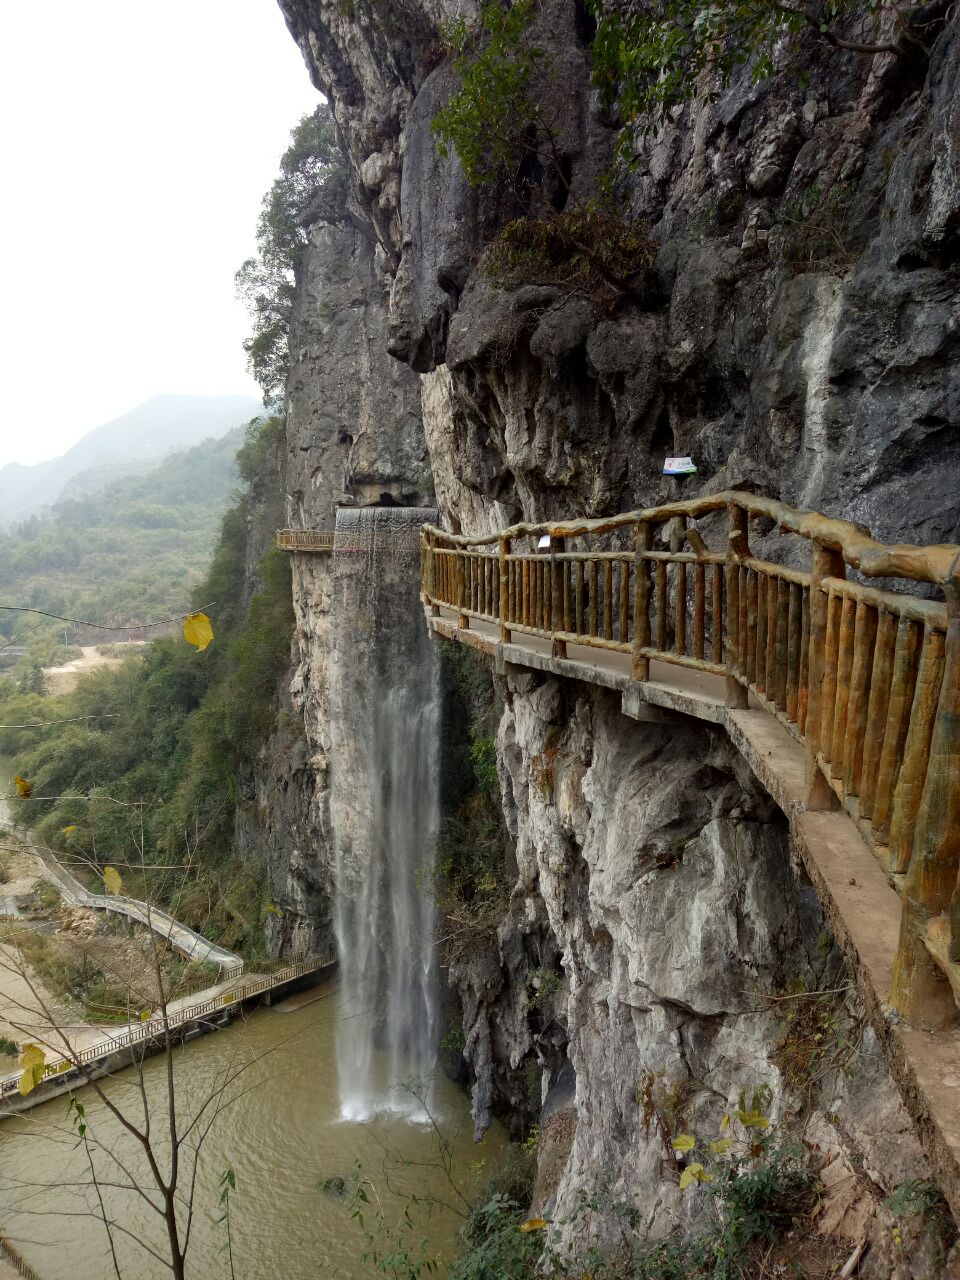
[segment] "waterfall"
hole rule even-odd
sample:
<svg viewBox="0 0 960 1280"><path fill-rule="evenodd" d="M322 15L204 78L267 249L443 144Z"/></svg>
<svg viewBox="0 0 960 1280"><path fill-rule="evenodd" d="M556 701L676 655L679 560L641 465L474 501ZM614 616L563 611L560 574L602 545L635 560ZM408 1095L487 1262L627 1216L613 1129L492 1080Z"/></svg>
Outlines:
<svg viewBox="0 0 960 1280"><path fill-rule="evenodd" d="M383 1110L423 1111L402 1084L415 1080L428 1084L434 1070L438 1035L435 915L432 897L420 885L421 871L432 866L438 821L439 704L437 661L419 605L419 528L436 513L421 509L382 507L338 511L334 551L330 685L331 705L331 748L330 802L335 854L335 925L339 951L342 995L337 1050L342 1117L359 1120Z"/></svg>

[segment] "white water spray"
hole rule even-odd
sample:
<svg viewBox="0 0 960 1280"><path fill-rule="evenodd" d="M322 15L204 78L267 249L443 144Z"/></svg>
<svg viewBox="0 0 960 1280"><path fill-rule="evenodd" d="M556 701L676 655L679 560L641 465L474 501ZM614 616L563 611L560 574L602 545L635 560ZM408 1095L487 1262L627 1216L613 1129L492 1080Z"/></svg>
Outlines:
<svg viewBox="0 0 960 1280"><path fill-rule="evenodd" d="M342 1117L359 1121L385 1109L423 1115L423 1106L402 1085L420 1082L429 1107L430 1080L436 1065L437 1021L437 977L434 903L420 883L432 864L438 823L439 709L437 662L419 606L419 526L436 513L419 509L369 508L338 511L334 555L334 597L331 679L331 802L336 874L335 924L339 951L342 995L337 1050Z"/></svg>

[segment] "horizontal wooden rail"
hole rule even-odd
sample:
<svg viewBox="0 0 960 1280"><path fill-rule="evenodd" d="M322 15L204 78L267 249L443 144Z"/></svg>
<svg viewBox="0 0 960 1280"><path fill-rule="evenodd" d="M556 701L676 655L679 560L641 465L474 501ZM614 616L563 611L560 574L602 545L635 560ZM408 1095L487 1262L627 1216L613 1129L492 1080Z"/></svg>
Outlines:
<svg viewBox="0 0 960 1280"><path fill-rule="evenodd" d="M337 960L334 953L302 958L273 973L256 978L213 996L208 1000L188 1005L172 1013L157 1015L140 1023L131 1023L125 1030L69 1055L57 1056L46 1063L44 1077L63 1075L71 1071L81 1072L85 1064L96 1062L124 1049L146 1041L159 1040L170 1032L209 1015L243 1003L254 996L332 964ZM4 1077L0 1085L0 1097L18 1092L23 1071Z"/></svg>
<svg viewBox="0 0 960 1280"><path fill-rule="evenodd" d="M844 806L903 893L902 927L891 1002L905 1018L924 1026L954 1025L959 1017L950 982L960 991L960 642L960 547L879 544L864 527L737 490L601 519L517 525L483 537L464 537L427 525L422 531L422 594L428 607L453 609L462 629L476 619L497 625L503 643L515 633L548 639L553 656L563 659L572 645L630 654L633 679L645 681L653 659L725 677L727 705L744 709L752 698L806 745L808 808ZM907 580L908 590L869 586L847 575L850 569L868 577ZM909 592L909 582L936 585L944 595L942 602ZM947 923L949 954L933 944ZM751 537L762 540L764 556L750 546Z"/></svg>
<svg viewBox="0 0 960 1280"><path fill-rule="evenodd" d="M303 552L324 553L333 551L335 535L334 531L283 529L276 532L276 545L281 550L291 552Z"/></svg>

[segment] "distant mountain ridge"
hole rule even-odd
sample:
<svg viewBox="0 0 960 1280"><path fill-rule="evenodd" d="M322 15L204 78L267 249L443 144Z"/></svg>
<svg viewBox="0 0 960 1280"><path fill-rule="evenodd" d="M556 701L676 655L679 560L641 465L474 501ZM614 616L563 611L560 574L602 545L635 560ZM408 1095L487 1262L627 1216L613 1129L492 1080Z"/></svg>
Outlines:
<svg viewBox="0 0 960 1280"><path fill-rule="evenodd" d="M219 438L263 411L257 398L244 395L209 396L163 395L151 398L128 413L92 430L61 456L32 466L12 462L0 470L0 525L19 521L64 497L90 492L124 475L139 474L157 464L166 454L193 446L208 438Z"/></svg>

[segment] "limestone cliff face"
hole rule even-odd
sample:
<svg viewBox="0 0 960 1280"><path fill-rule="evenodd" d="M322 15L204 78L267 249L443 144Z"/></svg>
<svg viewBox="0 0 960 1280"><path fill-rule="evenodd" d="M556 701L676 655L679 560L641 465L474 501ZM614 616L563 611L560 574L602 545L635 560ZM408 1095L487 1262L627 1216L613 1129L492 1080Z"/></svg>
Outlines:
<svg viewBox="0 0 960 1280"><path fill-rule="evenodd" d="M877 533L930 541L953 536L958 525L958 258L960 254L960 23L948 5L928 6L950 15L924 72L913 74L890 55L870 60L809 45L804 88L792 75L736 83L714 103L695 102L675 121L637 139L629 209L649 221L659 245L657 284L645 306L625 305L607 319L542 287L495 294L476 267L491 228L489 202L466 185L455 158L437 157L430 120L453 88L449 68L436 60L442 5L386 3L370 13L318 0L279 0L317 86L329 93L385 263L393 271L390 350L425 373L435 369L453 392L442 453L434 456L437 479L469 490L481 508L495 500L523 518L613 511L657 499L664 491L659 467L665 453L691 454L701 470L696 483L711 488L734 484L866 521ZM590 87L585 25L573 0L546 0L532 37L549 49L556 67L551 91L561 108L558 145L571 173L571 199L590 195L614 137Z"/></svg>
<svg viewBox="0 0 960 1280"><path fill-rule="evenodd" d="M449 528L479 534L514 520L611 513L670 497L660 471L665 454L691 454L700 469L683 494L738 486L868 523L879 537L915 541L956 540L960 526L960 19L948 5L927 67L911 73L890 56L869 60L808 45L805 84L784 75L754 86L744 77L711 103L705 93L672 121L638 137L627 206L650 224L658 255L646 294L607 313L544 286L494 291L479 261L504 209L466 184L455 157L437 156L430 121L455 86L438 38L445 7L430 0L385 0L373 10L321 0L278 0L316 85L330 96L370 235L368 279L391 294L364 344L345 353L376 380L390 367L412 422L420 372L423 422L439 507ZM928 1176L884 1059L850 992L835 1013L853 1053L826 1058L806 1099L784 1063L782 996L791 989L844 985L839 964L813 894L789 856L785 825L723 739L704 727L635 725L602 693L527 675L507 678L497 747L505 813L517 846L518 884L496 938L451 973L460 995L478 1128L494 1110L526 1114L532 1074L542 1125L540 1204L567 1206L603 1173L658 1232L683 1218L670 1127L710 1132L741 1091L768 1086L779 1118L802 1112L805 1137L834 1156L834 1177L872 1207L899 1181ZM589 84L589 25L574 0L544 0L533 36L551 51L559 149L570 174L571 200L591 195L615 136ZM339 474L318 347L312 374L300 358L291 383L292 509L321 527L328 508L309 505ZM323 647L329 596L319 561L297 568L298 613L313 638L302 651L295 700L306 709L321 826L325 761ZM327 325L329 294L316 287L318 312L305 292L302 323ZM832 1223L855 1239L862 1226L838 1194ZM333 343L355 312L347 310L327 330ZM318 246L317 271L336 269Z"/></svg>
<svg viewBox="0 0 960 1280"><path fill-rule="evenodd" d="M302 268L290 340L290 371L286 401L286 522L293 528L334 529L336 506L388 502L415 506L429 489L430 479L420 411L418 378L386 353L386 285L376 262L374 238L357 218L333 225L321 221L313 225ZM307 742L296 743L281 730L265 754L277 763L260 779L263 793L284 797L274 816L279 838L270 844L269 873L279 914L269 923L274 947L286 951L325 949L331 945L332 855L328 780L331 748L329 667L331 647L332 563L330 555L291 556L296 624L288 714L302 720Z"/></svg>
<svg viewBox="0 0 960 1280"><path fill-rule="evenodd" d="M761 1090L770 1116L828 1158L825 1228L856 1244L879 1201L899 1182L930 1176L881 1048L869 1030L808 880L791 858L784 820L721 731L693 722L639 724L623 717L616 695L519 670L501 682L505 709L497 741L506 814L516 845L518 881L495 943L453 971L463 993L467 1055L475 1066L475 1115L481 1129L494 1107L524 1108L531 1059L538 1063L541 1139L537 1210L562 1218L584 1190L636 1205L644 1229L658 1236L685 1222L693 1206L678 1187L679 1167L670 1140L679 1132L720 1137L723 1113ZM833 1027L800 1069L791 1058L792 992L833 992L816 1006ZM881 1255L883 1230L874 1225L875 1263Z"/></svg>

